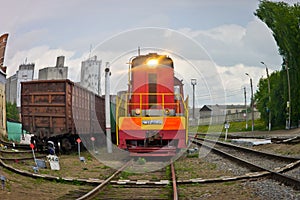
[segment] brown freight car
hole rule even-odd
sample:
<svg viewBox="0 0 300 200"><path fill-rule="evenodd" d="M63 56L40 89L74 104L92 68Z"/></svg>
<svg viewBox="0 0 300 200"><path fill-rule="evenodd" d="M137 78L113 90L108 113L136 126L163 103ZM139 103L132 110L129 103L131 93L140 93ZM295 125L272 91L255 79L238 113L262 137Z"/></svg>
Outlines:
<svg viewBox="0 0 300 200"><path fill-rule="evenodd" d="M23 128L34 135L33 142L35 142L37 147L41 148L46 146L48 141L52 141L64 150L70 150L75 144L79 134L82 139L86 139L104 132L105 128L105 101L103 97L98 96L67 79L63 80L39 80L27 82L22 82L21 89L21 115Z"/></svg>

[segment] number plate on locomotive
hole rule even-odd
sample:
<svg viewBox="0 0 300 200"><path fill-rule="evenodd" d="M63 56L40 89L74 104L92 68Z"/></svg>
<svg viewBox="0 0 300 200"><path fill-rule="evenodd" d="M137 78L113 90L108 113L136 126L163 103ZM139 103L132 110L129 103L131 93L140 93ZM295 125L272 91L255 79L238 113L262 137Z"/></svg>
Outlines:
<svg viewBox="0 0 300 200"><path fill-rule="evenodd" d="M162 123L162 120L142 120L142 124L145 125L162 125L163 121Z"/></svg>

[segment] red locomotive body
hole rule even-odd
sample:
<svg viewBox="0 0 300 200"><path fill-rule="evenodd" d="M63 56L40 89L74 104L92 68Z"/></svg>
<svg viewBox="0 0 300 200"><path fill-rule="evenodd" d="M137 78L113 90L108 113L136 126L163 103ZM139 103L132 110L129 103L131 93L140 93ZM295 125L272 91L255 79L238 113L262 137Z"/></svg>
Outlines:
<svg viewBox="0 0 300 200"><path fill-rule="evenodd" d="M187 134L188 110L186 104L183 100L182 88L183 84L174 77L174 68L172 59L164 55L152 54L138 56L132 59L129 73L130 75L129 92L118 98L116 115L117 131L117 144L119 148L127 150L133 155L154 156L152 155L167 156L173 156L179 149L187 147ZM178 85L174 85L174 80L181 83Z"/></svg>

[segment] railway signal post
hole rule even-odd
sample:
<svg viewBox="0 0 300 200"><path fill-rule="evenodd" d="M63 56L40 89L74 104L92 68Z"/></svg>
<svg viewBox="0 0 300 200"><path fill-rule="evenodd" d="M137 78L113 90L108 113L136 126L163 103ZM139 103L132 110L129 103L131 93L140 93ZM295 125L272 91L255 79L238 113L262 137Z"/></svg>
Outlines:
<svg viewBox="0 0 300 200"><path fill-rule="evenodd" d="M76 141L78 144L78 152L79 160L83 162L85 161L84 157L81 157L80 154L80 146L81 140L79 137Z"/></svg>
<svg viewBox="0 0 300 200"><path fill-rule="evenodd" d="M108 153L112 153L112 149L111 134L111 125L110 116L110 78L109 78L111 74L109 67L109 63L106 63L105 74L105 109L106 127L106 133L107 151Z"/></svg>
<svg viewBox="0 0 300 200"><path fill-rule="evenodd" d="M224 126L226 130L225 135L225 141L227 141L228 130L230 126L230 124L226 121Z"/></svg>
<svg viewBox="0 0 300 200"><path fill-rule="evenodd" d="M30 147L32 150L32 152L34 160L36 167L38 166L36 160L34 150L34 146L35 148L34 143L33 145L31 142Z"/></svg>
<svg viewBox="0 0 300 200"><path fill-rule="evenodd" d="M94 153L98 153L95 149L95 143L94 145L95 141L95 137L92 137L90 138L92 142L92 146Z"/></svg>

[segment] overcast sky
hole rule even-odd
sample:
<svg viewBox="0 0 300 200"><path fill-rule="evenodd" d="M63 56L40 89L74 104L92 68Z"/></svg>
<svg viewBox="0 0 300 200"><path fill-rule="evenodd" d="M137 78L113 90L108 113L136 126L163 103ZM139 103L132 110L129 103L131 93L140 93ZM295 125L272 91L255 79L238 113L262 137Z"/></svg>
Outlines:
<svg viewBox="0 0 300 200"><path fill-rule="evenodd" d="M19 65L26 61L36 63L36 76L39 69L55 65L57 56L64 55L66 59L65 63L69 68L69 78L74 81L79 81L81 62L89 57L89 53L92 47L93 53L97 54L97 47L100 53L96 56L104 62L112 62L113 57L106 57L103 44L110 45L107 51L114 51L118 48L120 54L128 60L132 46L128 44L149 46L170 51L178 56L175 65L176 73L185 80L187 94L191 95L190 79L191 71L179 68L190 62L190 66L201 65L195 78L206 83L196 85L197 107L209 102L209 98L219 98L210 96L214 92L212 88L218 87L224 90L227 97L225 103L243 103L244 99L242 87L246 87L248 95L250 91L249 77L245 76L246 71L253 79L254 90L259 79L266 76L265 67L259 62L264 61L271 71L279 70L282 61L278 53L278 49L271 32L254 14L259 2L255 0L192 0L178 1L168 0L164 1L118 0L68 0L64 1L54 0L26 0L20 1L12 0L1 2L0 34L9 33L8 43L5 60L5 64L8 68L8 77L15 73ZM162 29L179 36L167 41L178 44L177 49L169 46L160 46L162 40L169 37ZM219 77L216 81L211 81L212 74L206 75L206 68L212 64ZM155 34L150 36L144 27L157 27L160 35ZM113 47L113 42L106 41L116 40L119 36L124 40ZM206 53L205 58L195 51L199 46ZM116 73L122 68L115 68L112 64L112 74ZM147 34L140 34L139 30L144 30ZM212 63L206 65L208 57ZM285 1L289 3L298 2L293 0ZM151 45L151 38L157 40ZM198 47L191 47L194 42ZM185 57L185 64L180 60ZM112 79L112 87L114 87L114 79ZM214 82L220 86L212 86ZM114 61L118 64L122 62ZM126 62L124 68L126 72ZM249 103L250 95L247 100ZM144 43L140 41L148 41Z"/></svg>

